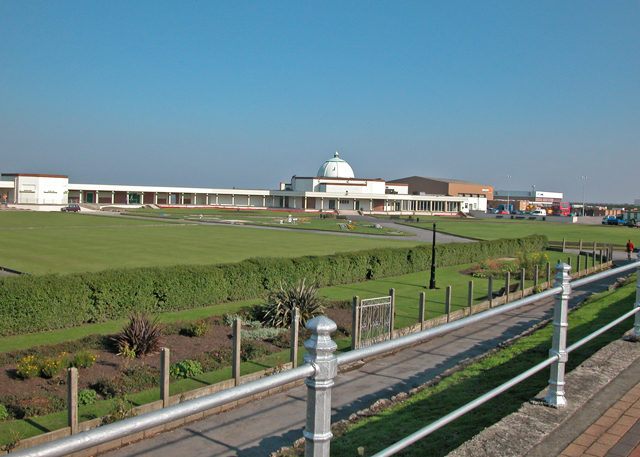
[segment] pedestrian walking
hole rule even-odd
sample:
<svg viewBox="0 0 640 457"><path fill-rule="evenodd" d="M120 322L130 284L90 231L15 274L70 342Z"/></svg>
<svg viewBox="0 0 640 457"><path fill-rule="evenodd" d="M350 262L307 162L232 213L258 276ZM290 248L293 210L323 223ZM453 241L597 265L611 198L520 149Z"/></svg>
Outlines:
<svg viewBox="0 0 640 457"><path fill-rule="evenodd" d="M629 239L627 244L626 245L626 251L628 255L628 260L631 260L631 255L634 250L634 245L630 239Z"/></svg>

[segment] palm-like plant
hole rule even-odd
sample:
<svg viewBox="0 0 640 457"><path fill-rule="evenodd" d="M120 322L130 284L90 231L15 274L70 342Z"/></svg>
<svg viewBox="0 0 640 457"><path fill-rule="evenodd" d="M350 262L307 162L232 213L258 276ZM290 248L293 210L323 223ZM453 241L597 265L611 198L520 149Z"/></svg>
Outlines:
<svg viewBox="0 0 640 457"><path fill-rule="evenodd" d="M293 313L294 308L298 308L300 313L300 323L303 325L309 320L316 316L321 315L324 310L323 304L325 297L318 297L318 288L314 285L305 285L306 277L296 285L292 287L284 281L281 282L278 289L274 290L269 293L265 303L260 306L261 320L265 326L283 328L287 328L291 326Z"/></svg>
<svg viewBox="0 0 640 457"><path fill-rule="evenodd" d="M117 334L112 339L121 351L125 348L135 351L135 357L142 357L152 353L159 352L162 344L161 338L164 327L160 324L158 315L152 320L148 314L141 313L139 314L131 314L129 323Z"/></svg>

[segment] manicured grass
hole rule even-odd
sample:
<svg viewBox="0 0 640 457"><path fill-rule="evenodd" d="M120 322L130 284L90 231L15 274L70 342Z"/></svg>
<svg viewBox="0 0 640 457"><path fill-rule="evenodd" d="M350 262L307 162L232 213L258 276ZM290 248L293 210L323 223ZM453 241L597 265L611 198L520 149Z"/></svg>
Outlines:
<svg viewBox="0 0 640 457"><path fill-rule="evenodd" d="M435 221L437 230L454 235L486 240L521 237L532 235L546 235L550 240L561 241L564 237L568 241L577 242L581 239L585 242L596 242L600 244L608 243L622 245L626 244L628 239L640 239L640 231L625 227L598 225L572 224L543 221L496 220L484 219L424 218L420 217L420 222L405 223L412 226L430 229Z"/></svg>
<svg viewBox="0 0 640 457"><path fill-rule="evenodd" d="M334 253L393 246L410 246L421 244L417 241L391 240L378 238L350 237L292 231L283 231L221 226L140 223L140 220L102 216L86 216L75 214L51 214L72 223L76 220L105 221L103 225L90 226L4 230L1 266L33 274L87 272L119 267L167 266L179 264L211 264L235 262L254 257L296 257L306 255L328 255ZM14 213L2 214L5 224L9 225ZM114 220L134 222L121 226L111 226ZM19 220L13 226L19 226Z"/></svg>
<svg viewBox="0 0 640 457"><path fill-rule="evenodd" d="M547 326L507 348L446 378L441 382L422 391L398 405L350 427L347 433L332 440L331 455L337 457L358 455L357 447L365 447L365 455L372 455L460 407L547 358L554 327ZM487 427L519 409L520 405L532 398L548 386L549 372L547 368L530 378L464 416L416 443L402 453L407 456L444 456ZM589 299L587 304L569 315L569 345L577 341L633 308L635 293L635 278L623 288ZM570 354L567 371L572 370L602 347L619 338L633 326L633 317L588 343Z"/></svg>
<svg viewBox="0 0 640 457"><path fill-rule="evenodd" d="M127 211L122 215L162 218L177 220L193 220L219 222L224 221L234 221L248 225L269 226L299 230L314 230L340 232L379 235L408 236L416 236L411 233L389 229L385 227L377 228L372 223L358 222L352 222L349 227L346 220L333 218L323 219L320 213L301 213L282 211L252 210L213 209L205 208L170 208L168 209L136 209ZM288 221L288 215L292 216L292 222Z"/></svg>
<svg viewBox="0 0 640 457"><path fill-rule="evenodd" d="M12 211L10 212L3 212L0 216L0 228L36 228L65 227L69 228L84 227L123 226L150 225L163 225L176 222L157 220L143 220L131 218L125 218L114 215L102 215L78 213L48 212L24 211Z"/></svg>

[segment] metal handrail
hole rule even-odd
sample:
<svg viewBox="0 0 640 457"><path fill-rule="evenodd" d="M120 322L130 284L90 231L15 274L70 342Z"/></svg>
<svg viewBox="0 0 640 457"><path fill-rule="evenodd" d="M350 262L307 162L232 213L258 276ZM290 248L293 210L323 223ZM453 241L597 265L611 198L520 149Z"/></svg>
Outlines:
<svg viewBox="0 0 640 457"><path fill-rule="evenodd" d="M543 292L495 308L426 330L337 355L332 355L337 346L329 336L337 327L332 321L323 316L311 320L306 324L312 334L311 339L305 343L309 353L305 358L305 365L225 390L101 427L13 453L14 456L51 457L62 456L115 440L235 401L306 378L309 392L307 396L307 423L304 435L306 439L306 455L311 456L329 456L331 388L339 366L410 346L527 305L555 295L558 302L566 304L571 288L566 272L571 268L565 264L560 264L556 268L560 267L555 286ZM577 343L569 348L563 348L555 355L533 368L427 427L432 427L444 420L441 426L476 406L484 402L519 382L514 380L526 377L550 365L557 367L568 351L577 348ZM636 268L640 268L640 262L624 266L573 282L576 286L582 285ZM620 321L640 310L640 305L636 304L636 309L615 321Z"/></svg>

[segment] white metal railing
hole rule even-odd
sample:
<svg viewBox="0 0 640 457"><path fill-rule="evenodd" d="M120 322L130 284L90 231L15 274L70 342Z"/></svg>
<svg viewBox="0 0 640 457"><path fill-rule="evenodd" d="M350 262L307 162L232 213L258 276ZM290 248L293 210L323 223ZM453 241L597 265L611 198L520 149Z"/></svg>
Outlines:
<svg viewBox="0 0 640 457"><path fill-rule="evenodd" d="M557 267L556 281L551 289L471 316L419 332L334 356L337 346L330 336L337 328L334 322L322 315L307 322L307 327L313 336L305 343L308 353L304 358L305 363L300 367L192 400L37 446L12 453L16 456L47 457L63 456L118 439L201 412L306 378L307 392L306 426L304 431L306 455L310 457L329 457L331 432L331 389L339 366L413 345L541 300L551 296L556 298L553 322L554 330L551 354L548 359L484 395L377 454L383 456L391 455L466 413L537 372L551 365L550 384L545 402L559 408L566 404L564 393L564 371L568 353L635 313L634 333L640 334L640 273L634 308L600 330L567 348L566 341L568 302L572 286L580 286L636 268L640 270L640 261L572 282L568 273L572 267L561 262Z"/></svg>

